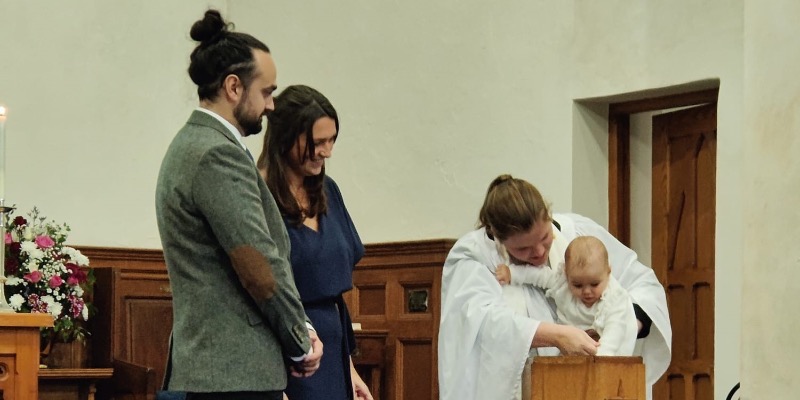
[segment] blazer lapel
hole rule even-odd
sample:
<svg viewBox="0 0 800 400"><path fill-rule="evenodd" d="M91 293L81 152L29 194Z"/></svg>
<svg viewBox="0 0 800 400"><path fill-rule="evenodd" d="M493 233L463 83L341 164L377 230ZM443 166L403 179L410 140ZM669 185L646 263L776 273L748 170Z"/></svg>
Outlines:
<svg viewBox="0 0 800 400"><path fill-rule="evenodd" d="M238 140L234 136L220 121L208 114L202 111L194 110L190 116L187 124L207 127L219 132L229 140L238 145Z"/></svg>

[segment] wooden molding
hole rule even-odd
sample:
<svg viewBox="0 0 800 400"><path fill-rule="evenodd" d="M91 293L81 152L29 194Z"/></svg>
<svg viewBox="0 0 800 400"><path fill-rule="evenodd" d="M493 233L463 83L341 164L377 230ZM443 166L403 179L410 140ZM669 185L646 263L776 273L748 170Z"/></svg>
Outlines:
<svg viewBox="0 0 800 400"><path fill-rule="evenodd" d="M608 147L609 171L608 175L609 183L609 232L626 245L630 244L630 151L630 119L628 115L609 116L609 138Z"/></svg>
<svg viewBox="0 0 800 400"><path fill-rule="evenodd" d="M129 248L107 247L75 246L75 248L88 258L93 263L97 260L113 262L114 261L129 261L164 262L163 250L157 249L143 249ZM102 268L107 266L98 266Z"/></svg>
<svg viewBox="0 0 800 400"><path fill-rule="evenodd" d="M357 265L356 269L393 268L420 265L443 264L446 255L455 243L455 239L429 239L425 240L375 243L365 245L366 250L365 255ZM88 257L92 268L98 268L119 267L133 269L162 269L166 267L162 249L145 249L110 247L74 246L83 254Z"/></svg>
<svg viewBox="0 0 800 400"><path fill-rule="evenodd" d="M413 266L423 266L439 264L443 266L446 256L455 243L455 239L434 239L427 240L396 242L378 243L365 245L366 251L364 256L361 261L357 264L356 269L398 268L399 267L407 268Z"/></svg>
<svg viewBox="0 0 800 400"><path fill-rule="evenodd" d="M644 112L652 111L717 102L718 97L719 87L705 90L659 97L647 99L635 100L611 104L609 108L609 118L623 115L627 115Z"/></svg>

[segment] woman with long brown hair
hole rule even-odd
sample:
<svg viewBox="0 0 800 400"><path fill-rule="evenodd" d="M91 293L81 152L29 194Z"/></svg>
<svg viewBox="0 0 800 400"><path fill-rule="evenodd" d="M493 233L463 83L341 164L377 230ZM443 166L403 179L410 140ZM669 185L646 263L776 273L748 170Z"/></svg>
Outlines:
<svg viewBox="0 0 800 400"><path fill-rule="evenodd" d="M297 287L306 312L324 345L324 355L319 369L312 377L302 378L290 376L286 394L290 400L311 399L373 399L368 389L354 368L349 354L356 348L350 316L341 294L352 288L352 270L364 253L364 247L346 208L340 191L334 180L325 175L325 160L330 157L339 134L338 115L328 99L316 90L307 86L295 85L286 88L275 99L275 110L268 115L268 124L263 150L257 164L281 211L291 242L290 259Z"/></svg>

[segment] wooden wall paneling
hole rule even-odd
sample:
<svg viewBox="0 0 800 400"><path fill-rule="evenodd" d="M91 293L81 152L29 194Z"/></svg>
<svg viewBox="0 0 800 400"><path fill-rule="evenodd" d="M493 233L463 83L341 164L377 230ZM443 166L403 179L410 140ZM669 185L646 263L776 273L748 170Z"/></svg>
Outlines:
<svg viewBox="0 0 800 400"><path fill-rule="evenodd" d="M355 332L356 338L356 348L352 355L353 362L356 369L369 388L372 395L375 400L381 400L385 398L384 391L384 372L386 369L386 340L388 332L384 330L358 330Z"/></svg>
<svg viewBox="0 0 800 400"><path fill-rule="evenodd" d="M386 391L381 396L389 400L410 399L438 399L437 372L437 339L440 314L441 274L445 258L455 241L442 239L367 245L366 255L357 266L354 275L354 290L345 296L353 321L361 324L364 329L378 329L388 331L386 349L387 362L384 377ZM375 311L378 306L369 302L370 297L384 302L385 314L376 316ZM384 299L369 292L365 297L364 288L368 292L385 287Z"/></svg>
<svg viewBox="0 0 800 400"><path fill-rule="evenodd" d="M112 321L116 315L114 308L114 299L116 295L116 288L113 283L112 270L111 268L94 269L96 280L93 296L93 301L97 311L96 315L89 319L88 323L90 335L89 339L92 343L91 366L96 367L108 367L112 365L113 358L112 347L112 342L115 335L114 330L117 326Z"/></svg>
<svg viewBox="0 0 800 400"><path fill-rule="evenodd" d="M404 338L398 338L398 361L396 365L398 369L398 377L395 392L397 398L408 399L438 399L436 368L436 336L432 338L418 338L414 339Z"/></svg>
<svg viewBox="0 0 800 400"><path fill-rule="evenodd" d="M438 399L436 346L440 313L441 273L445 258L455 242L451 238L419 241L367 244L365 255L354 271L354 289L344 295L354 323L361 323L363 331L357 333L357 339L368 353L366 358L354 357L354 362L362 364L364 371L369 371L370 385L380 391L376 397L382 399ZM116 358L154 369L157 383L163 378L168 339L172 323L171 296L164 258L161 250L122 249L118 248L76 247L89 258L97 278L94 301L99 313L91 322L94 366L111 366ZM386 367L382 372L370 368L379 364ZM378 348L385 342L385 348Z"/></svg>
<svg viewBox="0 0 800 400"><path fill-rule="evenodd" d="M102 268L96 270L97 283L96 298L98 310L106 310L102 317L95 319L93 338L93 355L96 366L110 366L115 359L122 360L152 368L155 372L156 381L160 383L164 376L165 364L168 353L168 341L172 325L172 304L168 276L164 267L159 270Z"/></svg>

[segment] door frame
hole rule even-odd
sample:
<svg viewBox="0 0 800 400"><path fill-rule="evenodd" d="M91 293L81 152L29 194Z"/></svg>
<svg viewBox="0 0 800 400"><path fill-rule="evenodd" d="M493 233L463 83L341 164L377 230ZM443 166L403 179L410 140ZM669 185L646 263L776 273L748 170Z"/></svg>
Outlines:
<svg viewBox="0 0 800 400"><path fill-rule="evenodd" d="M719 87L710 89L644 99L613 103L609 104L608 117L608 222L608 231L626 246L630 246L630 136L630 118L632 114L682 107L699 105L717 102L718 98Z"/></svg>

